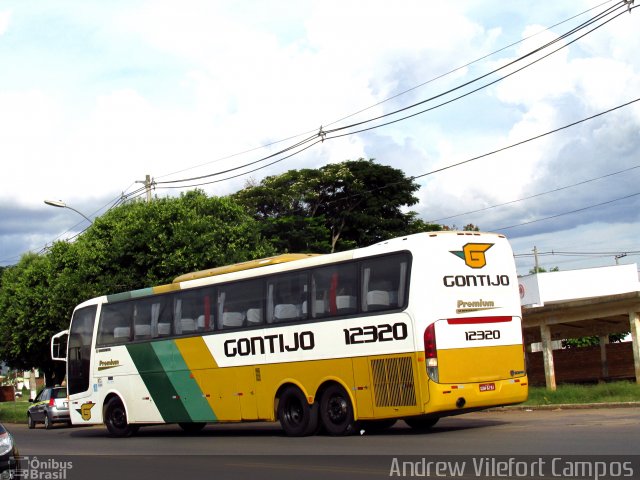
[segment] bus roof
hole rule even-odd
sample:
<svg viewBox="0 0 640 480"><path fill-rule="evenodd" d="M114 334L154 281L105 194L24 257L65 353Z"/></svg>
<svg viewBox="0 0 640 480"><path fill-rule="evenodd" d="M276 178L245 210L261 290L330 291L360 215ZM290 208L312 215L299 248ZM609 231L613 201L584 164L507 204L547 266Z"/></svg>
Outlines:
<svg viewBox="0 0 640 480"><path fill-rule="evenodd" d="M235 272L252 269L256 268L299 260L317 256L321 254L282 254L276 256L253 260L230 265L222 266L180 275L173 280L173 283L179 283L190 280L199 279Z"/></svg>

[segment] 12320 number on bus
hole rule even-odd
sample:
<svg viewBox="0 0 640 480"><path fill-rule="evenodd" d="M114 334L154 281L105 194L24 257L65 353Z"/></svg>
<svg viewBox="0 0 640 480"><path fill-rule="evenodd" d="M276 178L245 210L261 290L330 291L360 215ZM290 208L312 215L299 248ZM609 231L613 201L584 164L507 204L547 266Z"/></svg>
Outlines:
<svg viewBox="0 0 640 480"><path fill-rule="evenodd" d="M400 322L393 324L370 325L362 327L352 327L347 329L343 329L346 345L402 340L406 339L408 336L407 324Z"/></svg>

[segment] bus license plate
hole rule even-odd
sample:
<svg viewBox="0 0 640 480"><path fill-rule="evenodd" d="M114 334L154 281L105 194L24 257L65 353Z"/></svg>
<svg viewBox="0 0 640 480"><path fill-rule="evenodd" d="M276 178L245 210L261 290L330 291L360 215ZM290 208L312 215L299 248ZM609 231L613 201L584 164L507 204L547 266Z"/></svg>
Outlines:
<svg viewBox="0 0 640 480"><path fill-rule="evenodd" d="M495 391L496 389L495 383L488 383L486 384L480 384L479 387L480 392Z"/></svg>

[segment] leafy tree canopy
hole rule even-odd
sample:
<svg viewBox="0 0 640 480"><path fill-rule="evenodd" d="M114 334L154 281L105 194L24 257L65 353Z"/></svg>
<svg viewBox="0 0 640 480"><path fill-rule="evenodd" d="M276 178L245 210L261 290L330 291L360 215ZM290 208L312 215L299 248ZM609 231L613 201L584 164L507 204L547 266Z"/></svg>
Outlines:
<svg viewBox="0 0 640 480"><path fill-rule="evenodd" d="M270 239L278 251L291 251L324 253L369 245L390 238L407 234L440 229L440 225L429 225L416 218L417 213L402 211L407 207L415 205L418 201L414 194L420 186L407 177L401 170L378 164L371 160L360 159L325 166L318 169L291 170L281 175L268 177L257 185L251 185L232 196L244 205L255 218L261 220L265 237Z"/></svg>
<svg viewBox="0 0 640 480"><path fill-rule="evenodd" d="M44 255L27 254L22 257L18 264L3 271L0 282L0 357L13 367L20 368L38 367L44 371L48 382L60 381L53 372L64 364L50 360L49 342L52 335L67 328L74 306L89 298L171 282L178 274L273 255L273 247L261 237L259 225L241 206L229 198L209 198L203 192L193 191L176 198L157 199L150 203L134 202L115 208L96 220L94 224L73 243L58 242Z"/></svg>

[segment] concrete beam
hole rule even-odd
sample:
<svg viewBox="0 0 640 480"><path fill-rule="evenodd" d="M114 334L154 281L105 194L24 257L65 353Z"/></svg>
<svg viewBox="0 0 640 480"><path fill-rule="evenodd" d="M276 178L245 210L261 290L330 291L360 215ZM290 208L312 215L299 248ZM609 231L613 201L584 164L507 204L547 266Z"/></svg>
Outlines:
<svg viewBox="0 0 640 480"><path fill-rule="evenodd" d="M550 328L548 325L540 325L541 336L544 365L546 386L548 390L556 391L556 386L555 371L553 359L553 352Z"/></svg>
<svg viewBox="0 0 640 480"><path fill-rule="evenodd" d="M634 365L636 381L637 384L640 384L640 311L630 312L629 311L630 332L631 330L632 343L634 359Z"/></svg>

